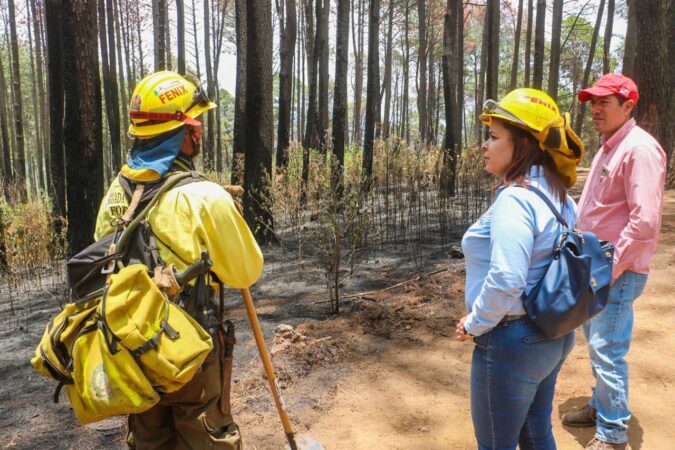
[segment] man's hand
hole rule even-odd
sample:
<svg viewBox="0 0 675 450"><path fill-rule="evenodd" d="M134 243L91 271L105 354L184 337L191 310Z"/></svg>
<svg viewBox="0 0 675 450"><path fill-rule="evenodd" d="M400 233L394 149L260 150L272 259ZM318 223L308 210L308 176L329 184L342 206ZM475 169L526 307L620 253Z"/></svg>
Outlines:
<svg viewBox="0 0 675 450"><path fill-rule="evenodd" d="M470 335L465 332L464 325L468 317L468 313L458 321L455 332L456 334L457 340L461 341L465 341Z"/></svg>
<svg viewBox="0 0 675 450"><path fill-rule="evenodd" d="M244 193L243 187L236 185L223 185L223 187L232 197L234 201L235 206L239 213L243 216L243 208L241 202L241 198Z"/></svg>

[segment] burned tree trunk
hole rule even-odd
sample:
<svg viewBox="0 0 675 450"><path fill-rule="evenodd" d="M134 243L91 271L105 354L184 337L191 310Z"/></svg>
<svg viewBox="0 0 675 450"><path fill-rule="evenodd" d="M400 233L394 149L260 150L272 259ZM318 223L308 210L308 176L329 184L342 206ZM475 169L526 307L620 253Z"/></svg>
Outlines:
<svg viewBox="0 0 675 450"><path fill-rule="evenodd" d="M293 63L294 59L297 30L296 19L296 7L295 0L285 0L285 23L283 22L284 16L284 10L279 6L278 11L280 25L280 60L279 83L279 104L277 136L276 163L277 167L285 167L288 162L288 156L287 152L290 140L291 101L292 91Z"/></svg>
<svg viewBox="0 0 675 450"><path fill-rule="evenodd" d="M244 180L245 151L246 145L246 61L247 49L246 0L235 0L235 16L237 55L236 56L236 84L233 141L233 156L231 180L232 184L239 185L243 184Z"/></svg>
<svg viewBox="0 0 675 450"><path fill-rule="evenodd" d="M547 89L550 96L556 101L559 82L560 58L560 44L563 8L563 0L554 0L553 6L552 19L551 55L549 64L548 85Z"/></svg>
<svg viewBox="0 0 675 450"><path fill-rule="evenodd" d="M533 4L533 0L528 0L527 24L526 27L526 38L524 58L524 87L531 87L531 60L532 38L532 33L533 13L534 9Z"/></svg>
<svg viewBox="0 0 675 450"><path fill-rule="evenodd" d="M419 119L418 128L419 138L422 143L427 143L427 138L426 134L427 128L427 59L426 36L426 2L423 0L417 0L418 14L418 39L419 43L418 56L418 90L417 103Z"/></svg>
<svg viewBox="0 0 675 450"><path fill-rule="evenodd" d="M48 89L49 93L50 153L51 157L50 164L48 168L53 185L50 188L50 193L53 199L52 213L58 217L66 216L65 167L63 117L64 119L64 80L65 72L63 30L62 26L63 18L63 7L62 0L45 0L45 6L47 50ZM59 228L56 233L61 233Z"/></svg>
<svg viewBox="0 0 675 450"><path fill-rule="evenodd" d="M11 140L9 132L9 128L7 107L5 95L6 91L6 85L4 73L4 68L2 58L2 52L0 52L0 136L2 144L2 154L3 180L5 183L13 181L14 177L12 166L12 157Z"/></svg>
<svg viewBox="0 0 675 450"><path fill-rule="evenodd" d="M522 25L523 9L523 0L519 0L517 20L514 41L514 51L511 70L510 89L512 90L516 88L518 71L518 67L520 46Z"/></svg>
<svg viewBox="0 0 675 450"><path fill-rule="evenodd" d="M99 35L102 66L102 70L106 112L110 142L112 170L117 171L121 165L120 134L119 100L116 76L116 66L114 32L114 19L112 13L112 2L108 0L106 5L106 0L99 0ZM106 36L106 22L108 33Z"/></svg>
<svg viewBox="0 0 675 450"><path fill-rule="evenodd" d="M385 139L389 136L391 119L390 117L391 109L392 87L391 79L392 77L392 63L393 41L393 28L394 6L394 1L390 0L388 18L388 26L386 46L384 68L384 77L383 81L384 87L384 113L382 118L383 126L383 136Z"/></svg>
<svg viewBox="0 0 675 450"><path fill-rule="evenodd" d="M595 53L596 45L599 33L600 26L601 24L605 0L600 0L597 15L596 22L593 33L587 61L583 76L582 88L588 87L589 83L590 75ZM574 129L577 134L580 135L582 130L583 119L585 114L586 102L583 102L579 104L574 124Z"/></svg>
<svg viewBox="0 0 675 450"><path fill-rule="evenodd" d="M543 79L543 65L545 41L545 24L546 4L546 0L538 0L537 4L534 53L533 76L532 86L537 89L542 89Z"/></svg>
<svg viewBox="0 0 675 450"><path fill-rule="evenodd" d="M64 84L65 92L64 142L67 142L65 158L68 213L68 231L69 251L73 254L78 252L91 243L95 226L96 214L103 192L102 138L101 85L99 75L99 65L97 43L91 36L97 36L96 13L96 0L70 0L64 2L63 25L64 58L65 78L69 82Z"/></svg>
<svg viewBox="0 0 675 450"><path fill-rule="evenodd" d="M206 68L206 77L207 81L206 86L207 94L210 99L215 98L215 74L213 70L211 47L211 29L210 20L211 16L210 5L210 0L204 0L203 4L204 20L203 24L204 38L204 56ZM210 110L205 113L207 126L202 147L202 154L205 171L210 171L214 170L215 164L215 153L214 148L215 136L215 111Z"/></svg>
<svg viewBox="0 0 675 450"><path fill-rule="evenodd" d="M176 26L177 48L177 72L182 75L186 75L185 48L185 13L184 0L176 0Z"/></svg>
<svg viewBox="0 0 675 450"><path fill-rule="evenodd" d="M165 8L167 7L166 0L152 0L153 26L154 48L154 55L155 71L167 70L166 51L166 29L168 24L165 21Z"/></svg>
<svg viewBox="0 0 675 450"><path fill-rule="evenodd" d="M332 130L334 163L332 167L332 184L334 191L340 195L342 191L342 185L344 161L344 152L347 130L348 91L347 87L348 65L349 35L349 12L350 0L338 0L336 54L335 77L335 85L333 99L333 107Z"/></svg>
<svg viewBox="0 0 675 450"><path fill-rule="evenodd" d="M410 17L410 4L409 0L405 0L405 37L404 44L405 48L403 52L404 56L403 73L403 94L401 109L401 127L400 136L410 143L409 115L408 113L409 97L409 74L410 52L410 38L409 33Z"/></svg>
<svg viewBox="0 0 675 450"><path fill-rule="evenodd" d="M500 15L500 0L488 0L487 11L488 16L486 21L488 28L487 47L488 45L487 58L486 83L486 98L497 99L499 68L499 37Z"/></svg>
<svg viewBox="0 0 675 450"><path fill-rule="evenodd" d="M361 111L363 83L363 66L364 44L364 31L365 27L363 18L364 14L364 0L358 0L358 19L354 16L355 11L352 12L352 39L354 47L355 58L354 69L354 99L352 135L352 142L359 142L361 137Z"/></svg>
<svg viewBox="0 0 675 450"><path fill-rule="evenodd" d="M25 189L26 167L26 162L23 123L23 105L20 74L20 67L18 46L14 0L8 0L8 5L9 19L12 65L13 103L15 139L15 161L14 168L21 187L21 196L25 198L26 193Z"/></svg>
<svg viewBox="0 0 675 450"><path fill-rule="evenodd" d="M362 169L362 174L363 190L369 191L372 174L373 156L373 152L375 133L375 127L378 120L377 115L379 100L379 36L380 4L379 0L371 0L370 6L369 23L369 42L368 51L367 84L366 113L364 131L364 139Z"/></svg>
<svg viewBox="0 0 675 450"><path fill-rule="evenodd" d="M308 78L308 102L305 135L303 141L303 147L307 150L318 147L317 101L318 79L318 38L317 40L318 31L315 31L314 22L314 17L312 9L312 1L308 1L305 8L306 38L306 47ZM309 160L309 154L307 153L307 160L303 162L303 179L306 183L305 171L308 170ZM316 15L320 17L320 4L321 0L316 0Z"/></svg>
<svg viewBox="0 0 675 450"><path fill-rule="evenodd" d="M247 43L246 74L246 150L244 176L244 187L247 194L244 200L244 216L259 242L265 243L272 240L274 227L269 194L270 179L272 172L273 140L272 87L272 43L271 4L265 0L249 0L247 4L246 17Z"/></svg>
<svg viewBox="0 0 675 450"><path fill-rule="evenodd" d="M669 40L673 51L672 11L673 5L666 0L641 0L635 3L636 13L637 39L638 43L636 61L649 61L649 64L635 64L635 80L640 90L640 96L635 115L638 124L652 134L662 146L666 152L669 164L672 162L672 154L675 143L675 135L672 124L673 101L675 94L673 80L672 62L674 55L669 55ZM654 39L655 36L666 36L662 39Z"/></svg>
<svg viewBox="0 0 675 450"><path fill-rule="evenodd" d="M454 195L456 166L458 149L458 140L456 135L457 123L460 119L457 115L457 97L458 73L462 68L455 65L457 49L461 41L458 42L457 21L463 19L463 12L461 19L459 17L463 4L462 0L447 0L446 11L444 19L442 68L443 66L443 88L446 117L445 135L443 145L443 168L441 176L441 191L446 195Z"/></svg>
<svg viewBox="0 0 675 450"><path fill-rule="evenodd" d="M637 0L627 0L626 3L628 11L627 24L624 48L624 54L622 66L622 73L627 76L633 77L635 72L635 57L637 49L636 9Z"/></svg>
<svg viewBox="0 0 675 450"><path fill-rule="evenodd" d="M317 127L321 153L324 154L326 150L326 135L329 125L328 105L329 77L329 52L328 37L330 0L317 0L317 5L323 3L320 12L317 6L317 41L318 88L318 106Z"/></svg>
<svg viewBox="0 0 675 450"><path fill-rule="evenodd" d="M603 45L603 73L605 74L610 72L610 53L611 41L613 29L613 24L615 8L615 0L608 0L607 15L605 30L604 40ZM671 22L671 28L673 25Z"/></svg>

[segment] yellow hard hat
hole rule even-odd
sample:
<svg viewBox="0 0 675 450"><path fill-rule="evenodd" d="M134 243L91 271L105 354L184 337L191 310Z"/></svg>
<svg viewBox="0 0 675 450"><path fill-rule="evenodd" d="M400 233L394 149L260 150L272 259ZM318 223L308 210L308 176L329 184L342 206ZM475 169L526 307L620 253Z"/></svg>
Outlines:
<svg viewBox="0 0 675 450"><path fill-rule="evenodd" d="M530 88L519 88L510 92L499 102L492 100L486 100L483 112L479 117L486 125L490 125L493 118L498 118L525 130L529 132L537 141L541 150L547 152L553 160L559 175L564 185L569 188L576 183L576 167L584 155L584 145L571 128L569 113L560 114L557 104L549 95L542 91Z"/></svg>
<svg viewBox="0 0 675 450"><path fill-rule="evenodd" d="M195 118L207 111L216 107L215 103L211 102L197 80L191 77L181 75L172 71L159 71L148 76L139 82L133 92L129 108L130 125L128 131L132 137L145 138L161 134L179 127L185 124L194 125L200 124Z"/></svg>
<svg viewBox="0 0 675 450"><path fill-rule="evenodd" d="M556 103L551 97L542 91L531 88L521 88L510 91L499 103L493 100L487 100L484 105L484 110L480 117L480 119L489 126L492 118L498 118L511 123L517 126L537 132L542 131L550 121L560 116L560 112Z"/></svg>

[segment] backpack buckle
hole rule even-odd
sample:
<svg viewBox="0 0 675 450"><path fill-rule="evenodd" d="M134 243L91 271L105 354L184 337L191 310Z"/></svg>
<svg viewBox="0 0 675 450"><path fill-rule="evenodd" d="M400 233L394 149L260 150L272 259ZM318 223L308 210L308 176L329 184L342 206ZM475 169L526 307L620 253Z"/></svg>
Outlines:
<svg viewBox="0 0 675 450"><path fill-rule="evenodd" d="M110 260L106 266L102 268L101 273L105 275L113 273L115 266L116 261L114 258ZM113 255L116 251L116 244L114 240L113 242L108 249L106 257L107 256Z"/></svg>

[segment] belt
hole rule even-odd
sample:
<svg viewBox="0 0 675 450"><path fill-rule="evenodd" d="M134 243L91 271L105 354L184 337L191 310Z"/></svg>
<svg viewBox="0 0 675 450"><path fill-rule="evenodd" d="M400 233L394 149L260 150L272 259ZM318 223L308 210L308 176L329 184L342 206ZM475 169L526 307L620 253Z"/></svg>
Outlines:
<svg viewBox="0 0 675 450"><path fill-rule="evenodd" d="M500 320L499 324L521 319L527 317L527 314L522 314L520 315L506 315Z"/></svg>

